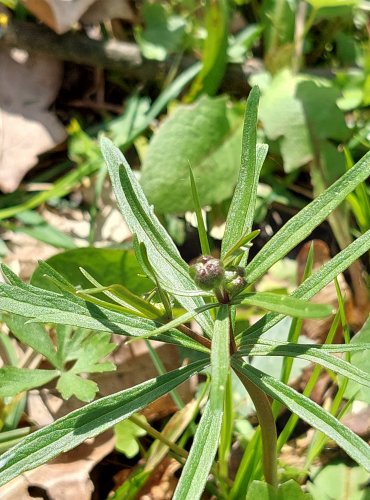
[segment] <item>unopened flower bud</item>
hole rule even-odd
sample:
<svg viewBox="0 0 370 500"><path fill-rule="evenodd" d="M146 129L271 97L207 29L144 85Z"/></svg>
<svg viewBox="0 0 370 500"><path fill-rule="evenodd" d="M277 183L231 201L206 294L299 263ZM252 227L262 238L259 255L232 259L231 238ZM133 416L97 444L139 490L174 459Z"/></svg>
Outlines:
<svg viewBox="0 0 370 500"><path fill-rule="evenodd" d="M196 285L200 288L204 290L211 290L219 287L223 280L225 272L221 261L211 256L201 256L195 264L191 265L189 271L194 280Z"/></svg>
<svg viewBox="0 0 370 500"><path fill-rule="evenodd" d="M245 268L238 266L234 266L226 269L225 272L225 276L223 284L226 290L231 297L235 295L245 288L246 284L245 275Z"/></svg>

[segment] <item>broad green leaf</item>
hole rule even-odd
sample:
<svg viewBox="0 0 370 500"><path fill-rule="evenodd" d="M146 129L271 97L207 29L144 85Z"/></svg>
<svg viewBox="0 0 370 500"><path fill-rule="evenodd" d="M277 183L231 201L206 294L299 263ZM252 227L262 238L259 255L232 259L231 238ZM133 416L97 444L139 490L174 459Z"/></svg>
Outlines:
<svg viewBox="0 0 370 500"><path fill-rule="evenodd" d="M190 452L183 470L173 498L175 500L197 500L201 498L218 446L223 413L220 409L216 410L211 407L211 402L209 401L206 406L200 422L198 424L197 429Z"/></svg>
<svg viewBox="0 0 370 500"><path fill-rule="evenodd" d="M169 15L168 10L165 5L150 3L143 4L143 16L145 27L143 30L136 29L136 38L140 46L142 52L145 58L161 61L165 60L167 56L173 52L180 50L185 35L186 23L183 17L173 15Z"/></svg>
<svg viewBox="0 0 370 500"><path fill-rule="evenodd" d="M181 257L175 245L155 215L146 198L138 182L121 152L108 139L103 138L101 143L103 155L107 164L116 198L121 211L130 229L137 237L138 241L145 244L149 259L163 285L183 290L190 290L195 289L195 285L188 272L188 266ZM200 298L179 297L178 301L188 310L204 305L204 301ZM208 312L198 317L202 327L209 335L212 331L212 321Z"/></svg>
<svg viewBox="0 0 370 500"><path fill-rule="evenodd" d="M262 308L289 316L300 318L321 318L326 317L332 314L333 310L332 306L312 303L292 297L288 295L280 295L275 293L265 292L260 292L252 293L245 293L238 296L233 301L234 304L246 304Z"/></svg>
<svg viewBox="0 0 370 500"><path fill-rule="evenodd" d="M193 99L198 96L205 93L211 95L215 94L220 84L223 77L227 62L227 53L229 29L229 13L228 2L225 0L207 0L205 6L205 18L204 23L207 31L207 35L205 39L202 57L202 68L192 85L188 99Z"/></svg>
<svg viewBox="0 0 370 500"><path fill-rule="evenodd" d="M271 356L296 357L320 364L326 368L357 382L367 387L370 387L370 380L367 373L344 360L330 355L329 352L352 352L346 344L340 348L335 349L336 346L317 346L314 344L295 344L293 343L279 344L275 342L270 342L266 345L256 344L248 349L244 346L238 353L238 355L259 356ZM363 350L369 350L370 345L361 345Z"/></svg>
<svg viewBox="0 0 370 500"><path fill-rule="evenodd" d="M61 375L58 381L56 388L62 395L63 399L67 400L73 395L80 400L86 402L93 401L98 391L98 387L96 383L92 380L84 379L70 371Z"/></svg>
<svg viewBox="0 0 370 500"><path fill-rule="evenodd" d="M342 424L334 417L312 401L278 380L262 372L243 362L232 360L232 364L237 369L243 372L251 381L272 398L276 399L309 424L326 434L329 437L336 441L339 446L358 463L370 472L370 448L367 443Z"/></svg>
<svg viewBox="0 0 370 500"><path fill-rule="evenodd" d="M369 477L367 473L362 467L354 466L341 461L337 459L314 472L310 477L310 481L307 482L308 491L312 494L315 500L330 500L334 498L337 500L368 500L369 496L369 488L366 484Z"/></svg>
<svg viewBox="0 0 370 500"><path fill-rule="evenodd" d="M63 276L70 283L74 286L80 286L82 289L91 288L91 284L85 276L80 271L81 267L88 271L102 286L108 286L116 283L123 285L133 293L140 295L147 292L151 289L151 283L148 279L138 276L142 271L133 251L129 250L98 248L81 248L61 253L50 258L45 262ZM54 291L56 290L51 283L44 278L45 270L39 266L32 275L31 284L36 286Z"/></svg>
<svg viewBox="0 0 370 500"><path fill-rule="evenodd" d="M54 379L59 375L59 371L55 370L27 369L10 366L7 366L0 368L0 397L14 396L18 393L44 385Z"/></svg>
<svg viewBox="0 0 370 500"><path fill-rule="evenodd" d="M221 410L223 406L227 380L230 366L229 353L229 331L230 327L229 314L229 307L225 305L221 305L218 311L214 326L214 332L212 337L211 358L211 377L210 400L211 408Z"/></svg>
<svg viewBox="0 0 370 500"><path fill-rule="evenodd" d="M132 415L171 390L205 367L208 362L200 361L180 368L134 387L100 399L91 403L80 409L74 411L50 425L39 430L27 437L16 446L0 457L0 485L4 484L24 472L47 462L61 453L74 448L87 439L98 435L122 420Z"/></svg>
<svg viewBox="0 0 370 500"><path fill-rule="evenodd" d="M335 256L304 281L292 294L293 297L306 300L312 297L332 281L337 276L346 269L356 260L370 249L370 231L368 231ZM252 326L239 335L241 345L248 341L249 335L260 335L282 320L284 316L274 313L269 313L263 317Z"/></svg>
<svg viewBox="0 0 370 500"><path fill-rule="evenodd" d="M222 243L221 257L223 257L238 240L245 234L250 232L252 227L257 191L258 181L261 168L267 153L267 145L260 145L257 153L257 117L260 92L258 87L253 87L248 97L244 121L242 147L241 162L238 179L235 190L229 210L226 222L225 232Z"/></svg>
<svg viewBox="0 0 370 500"><path fill-rule="evenodd" d="M363 343L370 342L370 319L368 319L361 329L350 341L349 347L355 348L359 348L357 352L353 352L351 356L351 364L359 369L362 369L365 373L365 380L370 380L369 353L363 346ZM366 402L370 404L370 389L356 383L349 381L344 394L344 398L350 399L352 398Z"/></svg>
<svg viewBox="0 0 370 500"><path fill-rule="evenodd" d="M94 330L131 336L139 336L149 333L161 325L151 320L118 313L84 301L71 295L62 295L37 288L30 285L14 286L0 283L0 308L7 312L17 314L37 322L74 326ZM170 331L153 339L186 346L196 350L207 351L207 349L177 330Z"/></svg>
<svg viewBox="0 0 370 500"><path fill-rule="evenodd" d="M237 179L240 161L242 129L242 115L238 107L228 110L226 97L211 98L204 96L191 105L180 105L164 120L151 140L143 161L141 181L144 192L159 213L179 213L194 209L189 179L189 162L192 169L202 206L218 203L231 196Z"/></svg>
<svg viewBox="0 0 370 500"><path fill-rule="evenodd" d="M27 318L13 314L3 313L2 318L14 336L24 344L29 346L35 351L43 355L55 366L59 368L55 349L50 337L43 326L36 324L26 324Z"/></svg>
<svg viewBox="0 0 370 500"><path fill-rule="evenodd" d="M114 433L116 438L115 449L122 453L127 457L132 458L139 453L139 446L137 440L137 438L141 437L146 435L146 431L137 425L133 422L129 420L123 420L114 426ZM145 422L146 420L143 415L138 415L138 417Z"/></svg>
<svg viewBox="0 0 370 500"><path fill-rule="evenodd" d="M278 486L278 488L274 488L266 482L254 480L250 485L245 500L313 500L313 497L308 493L304 493L298 483L293 480L290 480Z"/></svg>
<svg viewBox="0 0 370 500"><path fill-rule="evenodd" d="M327 138L345 142L349 135L349 130L346 125L344 115L336 105L341 93L327 80L300 74L295 76L290 70L285 69L274 76L262 96L259 111L259 116L267 136L270 140L279 141L280 150L284 161L284 171L290 172L304 165L314 158L314 150L312 144L311 133L313 129L321 146L328 144Z"/></svg>

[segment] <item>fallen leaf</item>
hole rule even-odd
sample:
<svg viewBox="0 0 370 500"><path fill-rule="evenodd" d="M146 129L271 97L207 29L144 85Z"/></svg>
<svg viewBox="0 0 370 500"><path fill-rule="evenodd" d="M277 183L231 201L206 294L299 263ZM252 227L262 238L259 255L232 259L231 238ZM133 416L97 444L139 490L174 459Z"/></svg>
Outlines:
<svg viewBox="0 0 370 500"><path fill-rule="evenodd" d="M66 131L55 115L48 110L49 105L54 101L60 86L62 75L62 64L51 58L38 55L32 55L18 49L0 49L0 138L1 144L0 167L0 188L5 192L11 192L15 190L23 177L38 161L38 155L54 147L66 138Z"/></svg>
<svg viewBox="0 0 370 500"><path fill-rule="evenodd" d="M130 6L126 0L62 0L21 0L25 7L39 19L56 32L60 34L67 31L83 17L82 21L91 24L98 23L109 19L116 18L124 19L130 21L134 21L134 14Z"/></svg>
<svg viewBox="0 0 370 500"><path fill-rule="evenodd" d="M90 478L90 472L94 467L98 463L113 450L115 440L111 431L104 433L92 440L87 441L76 448L60 456L51 462L26 473L0 488L0 499L5 500L27 500L41 497L51 500L91 500L94 486Z"/></svg>

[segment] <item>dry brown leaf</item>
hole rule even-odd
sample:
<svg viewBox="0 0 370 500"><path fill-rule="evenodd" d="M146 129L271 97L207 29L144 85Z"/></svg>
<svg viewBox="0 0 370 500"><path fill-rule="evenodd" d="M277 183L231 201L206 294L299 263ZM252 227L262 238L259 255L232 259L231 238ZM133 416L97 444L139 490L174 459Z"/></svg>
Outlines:
<svg viewBox="0 0 370 500"><path fill-rule="evenodd" d="M47 109L54 100L59 89L62 77L62 66L60 62L48 57L37 55L31 55L24 51L0 48L0 189L7 193L15 190L23 177L38 161L38 155L52 148L66 138L66 131L55 115Z"/></svg>
<svg viewBox="0 0 370 500"><path fill-rule="evenodd" d="M26 473L0 488L0 498L3 500L28 500L40 497L52 500L90 500L94 487L89 475L94 466L98 463L113 450L115 440L111 431L102 434L96 438L82 444L75 449L61 455L56 459L51 462Z"/></svg>
<svg viewBox="0 0 370 500"><path fill-rule="evenodd" d="M130 6L126 0L21 0L25 7L49 27L59 34L64 33L68 30L83 17L82 21L86 23L96 23L108 20L114 18L118 18L133 21L134 14Z"/></svg>

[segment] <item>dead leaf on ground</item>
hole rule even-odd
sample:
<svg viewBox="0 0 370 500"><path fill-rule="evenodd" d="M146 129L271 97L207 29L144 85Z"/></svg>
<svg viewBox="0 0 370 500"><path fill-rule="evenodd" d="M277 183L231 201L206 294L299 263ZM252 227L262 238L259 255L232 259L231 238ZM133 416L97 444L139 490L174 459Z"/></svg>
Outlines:
<svg viewBox="0 0 370 500"><path fill-rule="evenodd" d="M114 449L115 438L110 430L102 434L96 438L88 441L68 452L61 455L51 462L23 474L6 485L0 488L0 499L5 500L28 500L39 497L51 500L90 500L94 489L90 476L91 469Z"/></svg>
<svg viewBox="0 0 370 500"><path fill-rule="evenodd" d="M1 235L2 238L7 244L9 251L2 261L7 265L24 281L28 282L40 260L46 260L50 257L58 253L58 249L45 243L36 240L30 236L23 233L18 233L11 231L7 231Z"/></svg>
<svg viewBox="0 0 370 500"><path fill-rule="evenodd" d="M12 192L17 188L24 175L37 163L39 154L51 149L66 139L66 131L55 115L47 109L55 99L62 79L62 64L58 61L48 57L37 55L32 55L18 49L0 49L0 189L6 192Z"/></svg>
<svg viewBox="0 0 370 500"><path fill-rule="evenodd" d="M25 7L39 19L56 32L60 34L65 33L76 23L81 19L83 22L91 24L105 21L110 19L117 18L133 22L135 17L132 9L126 0L21 0Z"/></svg>

